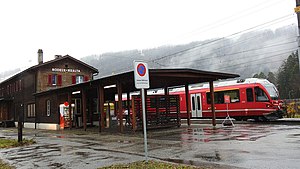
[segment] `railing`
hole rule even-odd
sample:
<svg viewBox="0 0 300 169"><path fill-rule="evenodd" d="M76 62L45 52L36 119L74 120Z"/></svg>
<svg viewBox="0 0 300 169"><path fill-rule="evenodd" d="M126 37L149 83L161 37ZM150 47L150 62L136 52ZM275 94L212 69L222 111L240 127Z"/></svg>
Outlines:
<svg viewBox="0 0 300 169"><path fill-rule="evenodd" d="M179 96L177 95L150 95L152 96L147 96L146 103L146 109L147 129L152 128L156 128L171 127L175 126L179 127L181 123L180 120L180 109L179 107L180 103ZM133 110L132 114L132 118L133 122L132 121L133 129L135 130L142 129L143 124L142 117L142 104L140 96L133 96L132 102L132 110Z"/></svg>

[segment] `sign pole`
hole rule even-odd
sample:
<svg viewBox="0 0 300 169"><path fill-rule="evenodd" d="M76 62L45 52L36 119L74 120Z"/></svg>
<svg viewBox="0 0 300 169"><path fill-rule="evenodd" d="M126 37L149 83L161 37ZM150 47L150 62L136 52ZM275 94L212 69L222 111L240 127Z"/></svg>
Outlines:
<svg viewBox="0 0 300 169"><path fill-rule="evenodd" d="M145 92L144 88L141 89L142 101L142 105L143 121L143 125L144 141L144 145L145 159L148 164L148 155L147 140L147 132L146 128L147 124L146 117L145 99Z"/></svg>
<svg viewBox="0 0 300 169"><path fill-rule="evenodd" d="M148 157L147 138L147 123L146 108L145 91L145 87L147 90L150 86L149 81L148 64L141 61L135 61L133 62L134 68L134 72L135 86L137 89L141 89L142 108L143 118L143 126L144 138L144 142L145 160L147 164L148 162Z"/></svg>

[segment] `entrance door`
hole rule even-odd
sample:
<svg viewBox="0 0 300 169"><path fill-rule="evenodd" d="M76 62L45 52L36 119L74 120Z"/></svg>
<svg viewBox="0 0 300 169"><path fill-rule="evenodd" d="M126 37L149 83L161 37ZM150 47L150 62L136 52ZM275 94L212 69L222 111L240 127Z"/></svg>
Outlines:
<svg viewBox="0 0 300 169"><path fill-rule="evenodd" d="M201 94L199 93L195 94L191 94L191 105L192 117L202 117L202 111L201 98Z"/></svg>

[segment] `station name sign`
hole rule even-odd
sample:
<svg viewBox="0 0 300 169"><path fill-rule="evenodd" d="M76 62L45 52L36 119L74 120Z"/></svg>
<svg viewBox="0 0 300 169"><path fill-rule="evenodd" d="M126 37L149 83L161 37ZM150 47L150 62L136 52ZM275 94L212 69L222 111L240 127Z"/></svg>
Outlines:
<svg viewBox="0 0 300 169"><path fill-rule="evenodd" d="M78 69L73 69L67 68L69 69L65 68L52 68L52 72L64 72L75 73L79 73L82 72Z"/></svg>

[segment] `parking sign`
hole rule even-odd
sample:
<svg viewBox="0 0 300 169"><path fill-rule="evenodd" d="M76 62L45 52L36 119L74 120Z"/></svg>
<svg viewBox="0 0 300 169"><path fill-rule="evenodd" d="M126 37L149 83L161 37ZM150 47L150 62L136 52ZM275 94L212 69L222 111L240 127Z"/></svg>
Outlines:
<svg viewBox="0 0 300 169"><path fill-rule="evenodd" d="M139 61L134 61L134 71L135 87L138 89L148 89L150 85L149 84L149 76L147 63L146 63Z"/></svg>

